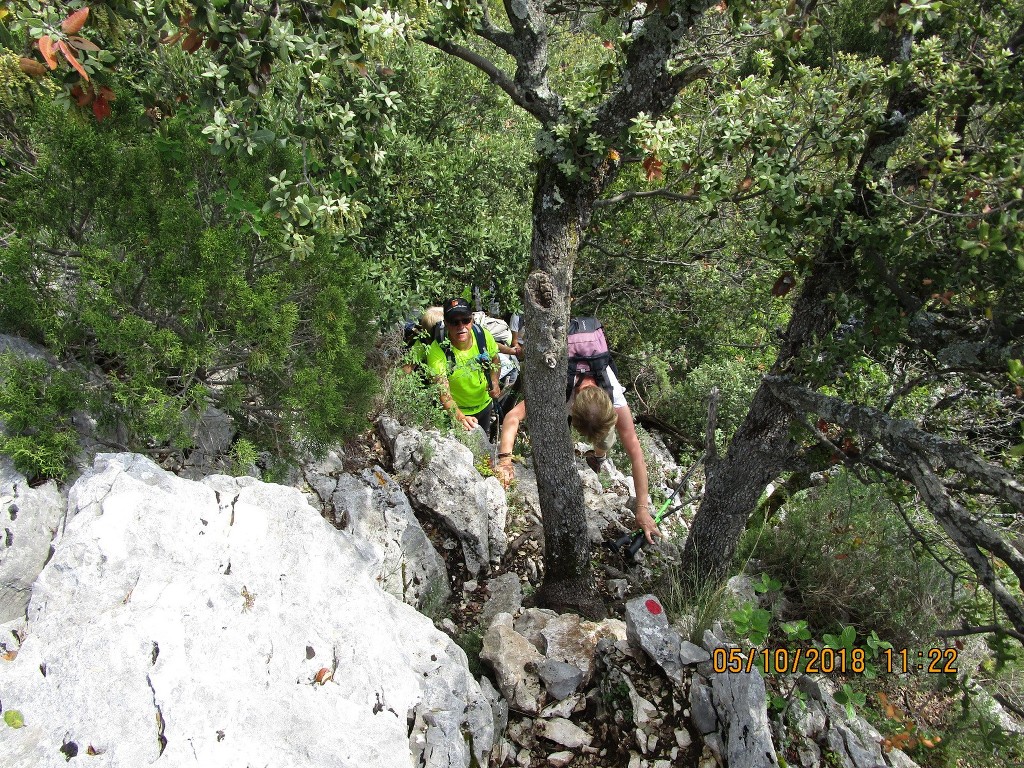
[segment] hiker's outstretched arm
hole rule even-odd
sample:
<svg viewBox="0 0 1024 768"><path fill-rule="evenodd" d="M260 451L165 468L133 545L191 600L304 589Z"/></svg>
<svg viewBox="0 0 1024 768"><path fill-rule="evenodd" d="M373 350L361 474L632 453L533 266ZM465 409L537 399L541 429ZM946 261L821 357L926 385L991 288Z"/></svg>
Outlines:
<svg viewBox="0 0 1024 768"><path fill-rule="evenodd" d="M506 488L514 478L514 471L511 459L518 430L526 415L525 401L521 401L514 406L505 416L501 423L500 437L498 451L498 462L496 468L496 475Z"/></svg>
<svg viewBox="0 0 1024 768"><path fill-rule="evenodd" d="M650 501L648 489L648 476L646 464L629 407L625 406L616 409L617 415L616 429L621 443L630 460L636 498L635 516L637 525L643 530L648 542L653 544L653 537L660 534L650 512Z"/></svg>

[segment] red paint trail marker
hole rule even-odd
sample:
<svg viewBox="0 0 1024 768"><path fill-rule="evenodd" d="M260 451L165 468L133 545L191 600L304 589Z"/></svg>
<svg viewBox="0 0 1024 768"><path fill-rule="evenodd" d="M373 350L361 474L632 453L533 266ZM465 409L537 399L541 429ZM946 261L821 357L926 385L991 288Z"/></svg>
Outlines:
<svg viewBox="0 0 1024 768"><path fill-rule="evenodd" d="M663 610L661 605L656 599L650 599L646 601L645 605L649 612L654 615L658 615L662 613Z"/></svg>

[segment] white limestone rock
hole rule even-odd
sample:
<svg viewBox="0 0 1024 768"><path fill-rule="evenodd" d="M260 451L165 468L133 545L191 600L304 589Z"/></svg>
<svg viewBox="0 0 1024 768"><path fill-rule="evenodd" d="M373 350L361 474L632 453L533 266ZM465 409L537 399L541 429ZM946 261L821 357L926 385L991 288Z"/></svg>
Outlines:
<svg viewBox="0 0 1024 768"><path fill-rule="evenodd" d="M439 437L433 444L433 451L427 451L409 489L410 497L417 508L426 510L438 517L461 542L467 568L473 578L488 571L490 564L499 562L508 545L505 529L507 514L507 501L501 483L494 477L483 478L475 468L472 451L457 441Z"/></svg>
<svg viewBox="0 0 1024 768"><path fill-rule="evenodd" d="M344 529L352 533L355 545L374 563L377 581L384 590L418 609L422 609L426 603L444 601L450 592L447 572L444 561L435 549L414 514L403 489L380 467L363 470L359 477L342 473L338 478L330 501L336 521L343 523Z"/></svg>
<svg viewBox="0 0 1024 768"><path fill-rule="evenodd" d="M335 531L295 490L246 478L212 477L201 483L176 478L140 456L102 454L69 493L69 507L76 511L35 585L28 611L27 634L14 661L4 663L3 706L22 711L26 727L0 729L0 753L11 768L64 765L69 742L84 756L90 746L108 767L211 765L228 767L271 764L278 767L395 765L468 766L473 758L483 765L494 737L490 707L467 669L465 654L427 619L376 586L374 571L346 534Z"/></svg>
<svg viewBox="0 0 1024 768"><path fill-rule="evenodd" d="M66 515L66 500L54 482L50 481L36 488L30 487L25 477L18 472L6 457L0 457L0 625L24 616L31 594L31 586L49 558L52 541L63 531Z"/></svg>

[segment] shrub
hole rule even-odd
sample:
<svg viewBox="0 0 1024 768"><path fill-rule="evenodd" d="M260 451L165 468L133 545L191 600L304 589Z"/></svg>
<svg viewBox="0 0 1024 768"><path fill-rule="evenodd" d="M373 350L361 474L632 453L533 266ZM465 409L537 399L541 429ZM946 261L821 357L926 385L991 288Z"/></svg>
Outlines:
<svg viewBox="0 0 1024 768"><path fill-rule="evenodd" d="M61 105L40 96L33 114L19 122L20 141L32 149L34 165L14 165L3 174L5 246L0 252L0 331L23 335L98 374L96 392L102 414L119 427L131 449L168 445L183 449L189 441L183 423L212 402L234 417L243 435L278 458L293 455L298 447L316 449L364 430L377 381L364 362L375 337L370 323L378 297L365 280L365 263L350 241L326 231L306 239L300 253L279 220L261 207L268 197L268 177L302 171L302 157L273 145L243 160L211 156L201 121L184 107L153 130L140 129L135 116L142 111L125 90L114 115L100 124L71 118Z"/></svg>
<svg viewBox="0 0 1024 768"><path fill-rule="evenodd" d="M863 486L850 472L839 471L823 485L797 494L787 503L783 520L773 528L758 532L750 531L740 549L741 555L757 557L764 571L781 583L797 617L806 619L817 632L833 630L836 624L855 626L861 635L876 630L883 637L906 644L923 637L953 611L948 574L915 543L882 485Z"/></svg>
<svg viewBox="0 0 1024 768"><path fill-rule="evenodd" d="M53 367L45 361L21 357L9 353L0 356L0 421L5 423L0 435L0 452L11 458L17 470L30 479L63 479L69 472L78 447L78 435L72 424L70 414L84 405L84 390L78 377Z"/></svg>

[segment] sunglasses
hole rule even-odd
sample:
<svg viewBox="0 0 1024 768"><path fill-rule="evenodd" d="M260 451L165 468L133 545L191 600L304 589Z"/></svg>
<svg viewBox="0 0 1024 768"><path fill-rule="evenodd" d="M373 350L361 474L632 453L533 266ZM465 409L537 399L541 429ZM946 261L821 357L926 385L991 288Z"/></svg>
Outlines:
<svg viewBox="0 0 1024 768"><path fill-rule="evenodd" d="M472 324L472 317L464 317L462 318L455 318L450 320L446 320L445 323L453 327L458 327L467 326Z"/></svg>

